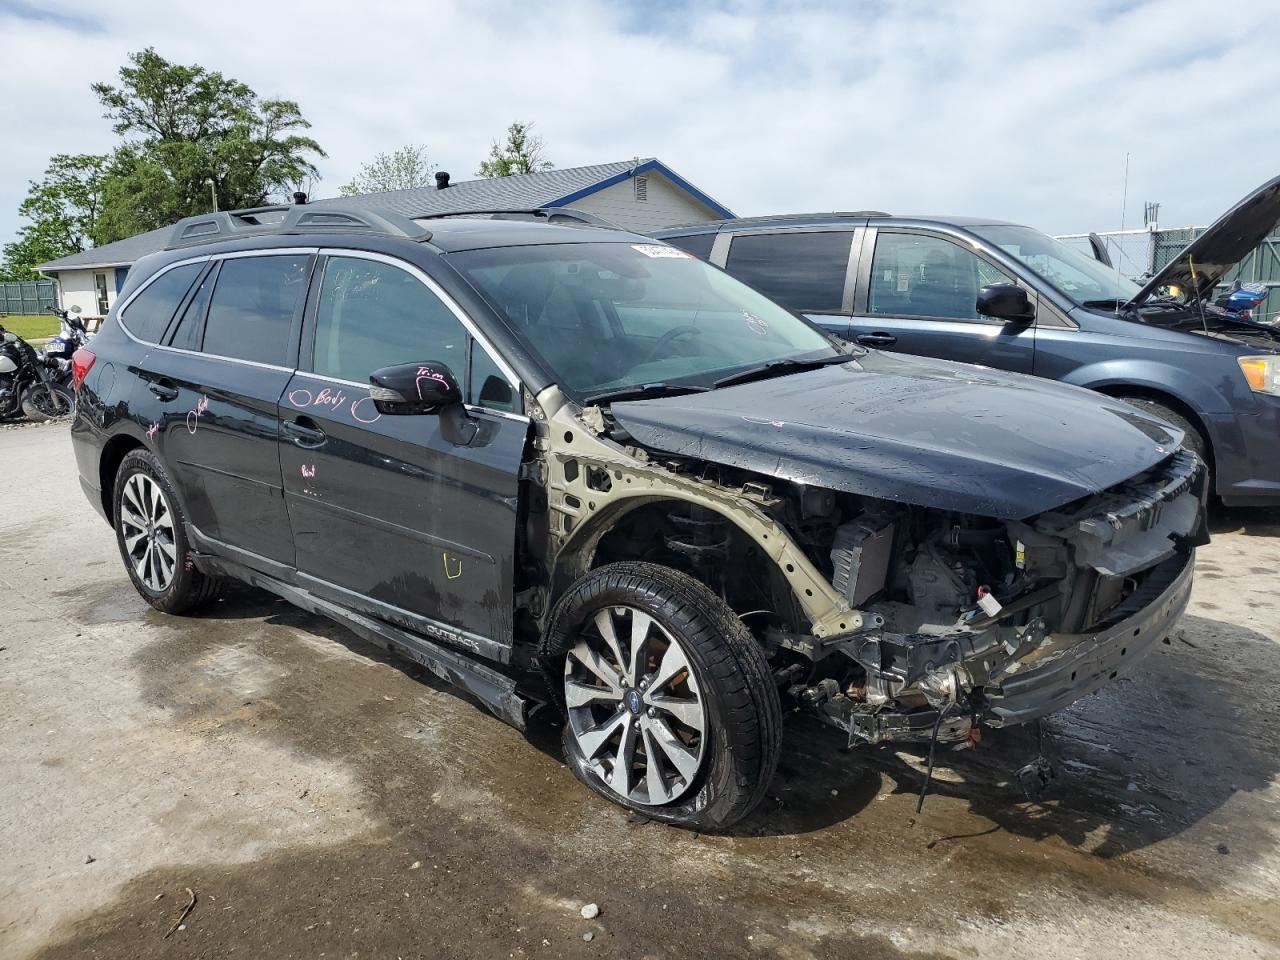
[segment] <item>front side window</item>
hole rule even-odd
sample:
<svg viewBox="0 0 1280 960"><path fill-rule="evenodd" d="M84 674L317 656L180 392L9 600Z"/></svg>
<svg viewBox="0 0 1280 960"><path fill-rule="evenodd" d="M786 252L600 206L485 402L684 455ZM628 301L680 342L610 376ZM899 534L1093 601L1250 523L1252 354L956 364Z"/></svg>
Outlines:
<svg viewBox="0 0 1280 960"><path fill-rule="evenodd" d="M510 246L449 254L449 261L482 293L567 392L582 397L652 384L708 386L718 379L775 360L837 356L831 342L816 328L719 270L678 249L661 243L592 242L549 245Z"/></svg>
<svg viewBox="0 0 1280 960"><path fill-rule="evenodd" d="M853 233L846 231L789 231L780 233L734 236L731 242L725 269L731 275L755 288L777 302L798 312L838 312L841 308Z"/></svg>
<svg viewBox="0 0 1280 960"><path fill-rule="evenodd" d="M1109 267L1086 254L1032 228L1013 225L997 224L972 228L974 232L1017 259L1079 303L1088 305L1093 302L1127 301L1139 293L1139 286L1120 274L1114 267Z"/></svg>
<svg viewBox="0 0 1280 960"><path fill-rule="evenodd" d="M448 306L419 279L396 266L368 259L336 256L327 259L317 309L312 369L315 374L367 384L370 374L383 367L422 361L434 361L448 365L460 385L465 380L467 332Z"/></svg>
<svg viewBox="0 0 1280 960"><path fill-rule="evenodd" d="M995 283L1013 283L1013 279L969 250L951 241L931 236L880 231L877 237L868 292L868 311L873 314L970 320L982 319L976 308L977 293L983 285Z"/></svg>
<svg viewBox="0 0 1280 960"><path fill-rule="evenodd" d="M133 298L120 315L121 321L128 331L141 340L154 344L160 340L174 314L186 296L192 284L204 267L204 263L193 263L175 267L161 274L153 280Z"/></svg>
<svg viewBox="0 0 1280 960"><path fill-rule="evenodd" d="M286 365L292 321L300 298L305 290L309 257L304 254L229 258L221 263L209 308L203 342L203 352L213 355L275 365Z"/></svg>

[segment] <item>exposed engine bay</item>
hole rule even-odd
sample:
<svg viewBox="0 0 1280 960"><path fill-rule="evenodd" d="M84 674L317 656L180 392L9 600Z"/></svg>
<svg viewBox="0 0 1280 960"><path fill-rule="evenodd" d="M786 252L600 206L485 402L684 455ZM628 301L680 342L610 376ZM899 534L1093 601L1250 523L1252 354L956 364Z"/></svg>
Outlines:
<svg viewBox="0 0 1280 960"><path fill-rule="evenodd" d="M1179 449L1143 473L1101 492L1027 519L995 519L790 482L733 467L641 448L605 414L571 418L575 430L556 429L570 421L564 407L545 433L547 514L529 516L528 543L549 542L552 561L569 580L587 568L626 559L650 560L683 570L707 584L726 601L766 648L782 697L848 733L850 744L898 740L963 740L977 722L995 726L1025 722L1070 704L1108 681L1166 635L1187 602L1195 546L1208 541L1204 524L1205 470L1195 454Z"/></svg>

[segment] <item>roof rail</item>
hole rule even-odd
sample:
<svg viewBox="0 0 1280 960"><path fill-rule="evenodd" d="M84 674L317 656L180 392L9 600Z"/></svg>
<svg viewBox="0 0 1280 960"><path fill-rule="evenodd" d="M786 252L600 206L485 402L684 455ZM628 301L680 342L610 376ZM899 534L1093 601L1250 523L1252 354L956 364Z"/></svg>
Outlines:
<svg viewBox="0 0 1280 960"><path fill-rule="evenodd" d="M593 214L568 207L538 207L528 208L484 209L423 214L414 216L415 220L485 217L492 219L544 219L548 222L559 220L569 220L589 225L618 229L623 229L619 225Z"/></svg>
<svg viewBox="0 0 1280 960"><path fill-rule="evenodd" d="M337 205L276 205L233 211L225 211L186 218L176 223L165 250L255 236L308 234L313 233L365 233L407 238L416 241L430 240L431 233L419 224L394 212L347 208Z"/></svg>

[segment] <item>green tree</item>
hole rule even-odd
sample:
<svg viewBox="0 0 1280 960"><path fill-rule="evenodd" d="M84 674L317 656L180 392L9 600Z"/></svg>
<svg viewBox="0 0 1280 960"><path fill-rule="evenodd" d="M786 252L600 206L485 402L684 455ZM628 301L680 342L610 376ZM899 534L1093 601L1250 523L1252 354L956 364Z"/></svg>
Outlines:
<svg viewBox="0 0 1280 960"><path fill-rule="evenodd" d="M489 158L481 162L477 175L486 179L548 170L555 166L546 158L544 142L541 137L532 134L533 123L515 122L509 126L505 143L493 142Z"/></svg>
<svg viewBox="0 0 1280 960"><path fill-rule="evenodd" d="M317 173L311 158L326 156L314 139L301 133L310 127L296 102L282 99L262 99L246 84L200 66L171 63L149 48L129 56L130 65L120 68L118 85L97 82L92 88L124 143L115 150L103 194L99 228L100 241L118 239L212 209L214 195L220 210L259 206Z"/></svg>
<svg viewBox="0 0 1280 960"><path fill-rule="evenodd" d="M50 159L42 180L30 182L30 190L18 209L20 216L29 221L19 229L16 240L4 246L0 278L11 280L37 279L34 267L38 264L87 249L97 239L98 222L108 165L107 156L57 154Z"/></svg>
<svg viewBox="0 0 1280 960"><path fill-rule="evenodd" d="M410 189L427 186L431 183L436 166L428 161L426 146L409 144L389 153L378 153L371 162L364 163L351 182L340 187L341 195L347 196Z"/></svg>

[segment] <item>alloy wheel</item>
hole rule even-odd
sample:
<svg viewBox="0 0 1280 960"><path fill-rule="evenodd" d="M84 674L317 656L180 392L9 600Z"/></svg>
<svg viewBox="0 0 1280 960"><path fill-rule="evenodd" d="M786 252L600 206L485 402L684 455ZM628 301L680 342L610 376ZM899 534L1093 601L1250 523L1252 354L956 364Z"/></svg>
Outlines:
<svg viewBox="0 0 1280 960"><path fill-rule="evenodd" d="M707 714L702 694L686 652L678 640L650 615L633 607L615 606L600 610L581 630L566 659L564 689L571 733L591 769L612 792L641 805L660 805L675 801L691 788L702 763L706 742Z"/></svg>
<svg viewBox="0 0 1280 960"><path fill-rule="evenodd" d="M165 493L152 478L143 473L135 473L126 481L122 496L120 521L125 549L134 573L148 589L160 593L168 588L173 579L177 563L177 554L174 537L174 519Z"/></svg>

